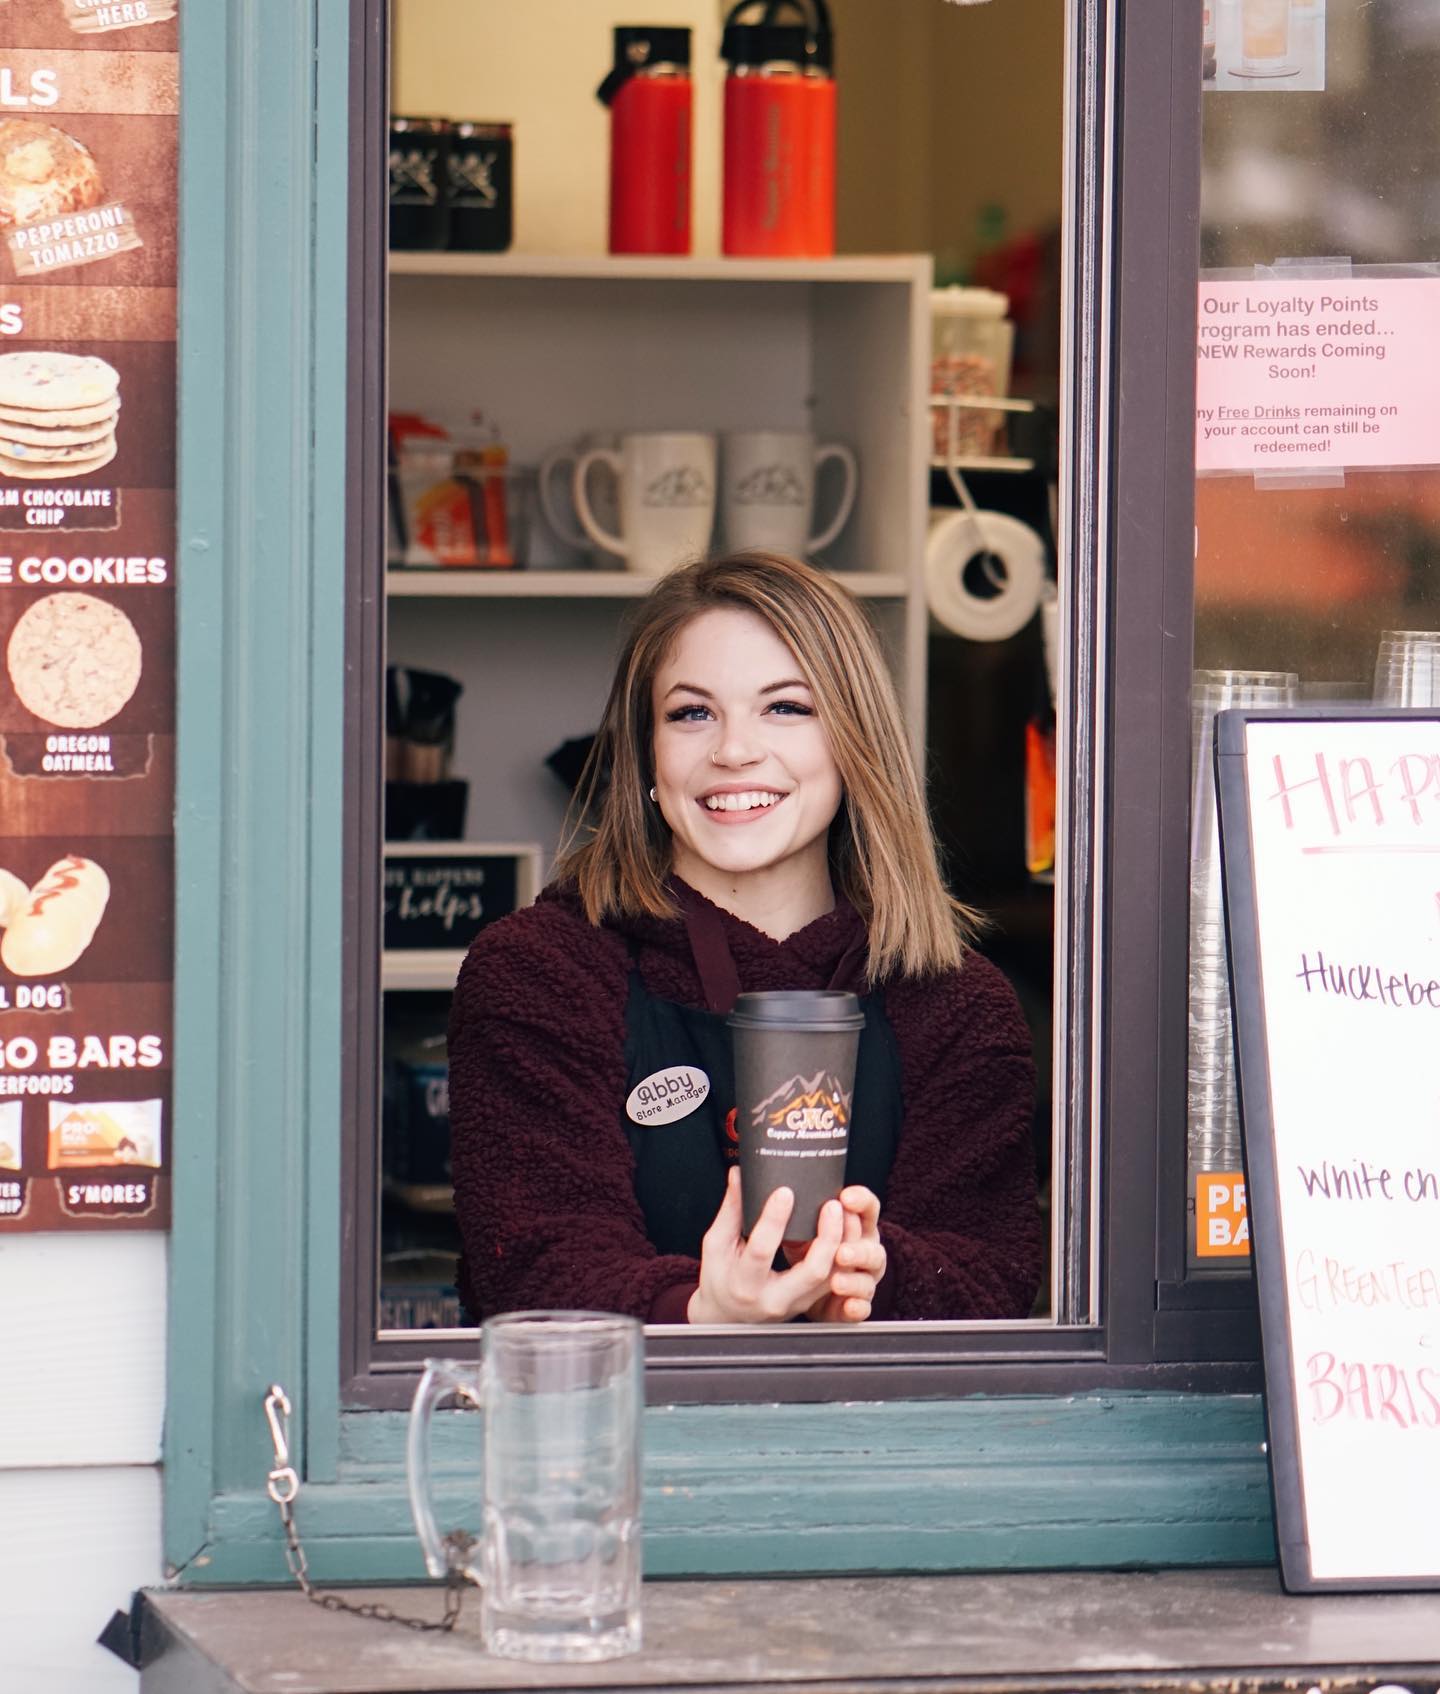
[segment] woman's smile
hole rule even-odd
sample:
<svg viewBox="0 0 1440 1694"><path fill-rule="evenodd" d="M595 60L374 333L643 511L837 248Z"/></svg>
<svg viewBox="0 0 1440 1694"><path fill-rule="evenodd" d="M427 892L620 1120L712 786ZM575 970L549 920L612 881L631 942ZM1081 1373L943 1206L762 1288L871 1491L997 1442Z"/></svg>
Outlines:
<svg viewBox="0 0 1440 1694"><path fill-rule="evenodd" d="M776 810L787 797L785 792L770 788L742 787L720 785L710 789L698 800L712 821L723 826L752 823L760 820Z"/></svg>

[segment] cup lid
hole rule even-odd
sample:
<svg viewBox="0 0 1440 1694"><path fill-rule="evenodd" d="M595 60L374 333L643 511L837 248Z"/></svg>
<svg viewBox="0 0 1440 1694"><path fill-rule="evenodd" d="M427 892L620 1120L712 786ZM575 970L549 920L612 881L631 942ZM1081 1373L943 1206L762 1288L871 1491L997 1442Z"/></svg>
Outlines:
<svg viewBox="0 0 1440 1694"><path fill-rule="evenodd" d="M865 1021L857 996L852 992L836 990L786 990L742 993L737 998L726 1022L733 1028L765 1029L795 1027L824 1033L847 1032L863 1028Z"/></svg>
<svg viewBox="0 0 1440 1694"><path fill-rule="evenodd" d="M1004 318L1009 308L1009 297L1001 292L981 287L952 286L932 290L930 298L932 315L941 317L956 316L990 318Z"/></svg>

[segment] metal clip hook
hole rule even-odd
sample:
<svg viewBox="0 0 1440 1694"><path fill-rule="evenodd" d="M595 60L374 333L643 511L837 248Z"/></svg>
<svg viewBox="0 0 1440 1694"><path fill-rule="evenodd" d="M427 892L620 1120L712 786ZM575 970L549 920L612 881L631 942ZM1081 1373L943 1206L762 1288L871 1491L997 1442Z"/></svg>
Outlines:
<svg viewBox="0 0 1440 1694"><path fill-rule="evenodd" d="M288 1423L292 1410L290 1401L282 1387L272 1383L265 1399L264 1406L274 1449L275 1465L268 1474L267 1489L270 1498L278 1505L287 1505L295 1500L299 1487L298 1474L291 1463L288 1442Z"/></svg>

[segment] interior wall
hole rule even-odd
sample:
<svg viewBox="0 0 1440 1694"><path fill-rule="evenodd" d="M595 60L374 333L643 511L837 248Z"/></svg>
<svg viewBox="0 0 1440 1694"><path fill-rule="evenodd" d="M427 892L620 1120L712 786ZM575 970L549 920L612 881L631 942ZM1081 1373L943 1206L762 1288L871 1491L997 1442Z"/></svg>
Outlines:
<svg viewBox="0 0 1440 1694"><path fill-rule="evenodd" d="M1066 0L999 0L963 7L938 0L832 0L840 90L838 244L846 252L933 251L943 280L970 266L982 207L1000 205L1011 233L1055 223L1061 206L1062 132L1060 117ZM723 0L660 0L641 9L612 0L396 0L392 50L392 109L409 114L508 120L516 125L516 252L604 253L608 197L608 116L593 93L610 64L612 26L637 20L686 25L693 30L695 252L718 252L723 65L718 57Z"/></svg>
<svg viewBox="0 0 1440 1694"><path fill-rule="evenodd" d="M611 66L613 26L639 23L688 26L692 31L692 73L694 85L693 225L695 253L714 254L719 244L720 116L720 0L648 0L641 7L614 0L395 0L392 33L392 110L403 114L511 122L515 125L515 252L597 254L607 249L609 116L594 93Z"/></svg>
<svg viewBox="0 0 1440 1694"><path fill-rule="evenodd" d="M992 204L1003 208L1009 235L1057 223L1062 201L1062 120L1066 0L991 0L990 4L955 5L936 0L830 0L836 33L840 102L838 234L845 251L931 251L942 282L968 270L975 257L981 209Z"/></svg>

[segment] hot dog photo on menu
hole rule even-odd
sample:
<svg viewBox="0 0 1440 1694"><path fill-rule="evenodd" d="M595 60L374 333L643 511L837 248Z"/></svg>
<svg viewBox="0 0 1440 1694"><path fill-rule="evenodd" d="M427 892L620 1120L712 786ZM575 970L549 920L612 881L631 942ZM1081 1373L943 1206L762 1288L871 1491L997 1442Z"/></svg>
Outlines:
<svg viewBox="0 0 1440 1694"><path fill-rule="evenodd" d="M62 979L67 983L135 983L168 981L173 923L169 890L173 847L168 839L114 836L88 839L0 838L0 985Z"/></svg>

